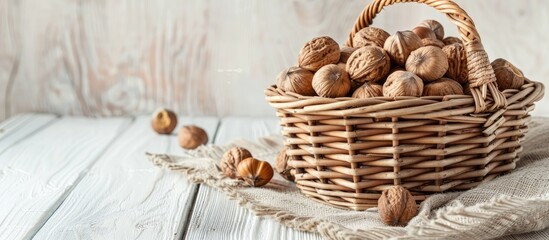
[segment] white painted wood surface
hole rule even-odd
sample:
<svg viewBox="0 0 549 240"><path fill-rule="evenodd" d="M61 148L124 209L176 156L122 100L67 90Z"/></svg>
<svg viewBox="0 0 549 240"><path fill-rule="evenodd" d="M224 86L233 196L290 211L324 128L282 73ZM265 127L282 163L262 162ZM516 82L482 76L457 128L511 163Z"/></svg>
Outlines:
<svg viewBox="0 0 549 240"><path fill-rule="evenodd" d="M0 124L0 154L15 144L32 134L47 126L56 120L56 116L49 114L21 114L5 121Z"/></svg>
<svg viewBox="0 0 549 240"><path fill-rule="evenodd" d="M150 128L148 116L139 117L131 123L129 119L102 119L60 118L53 115L28 114L17 116L0 123L0 132L8 134L0 136L0 144L5 150L0 152L0 192L4 193L0 199L0 239L111 239L220 239L321 239L319 235L297 231L282 226L271 219L257 217L227 198L224 194L206 186L200 186L197 194L197 186L190 184L179 174L159 169L151 164L143 155L144 151L178 153L182 151L177 145L175 136L163 136L153 133ZM204 127L212 140L221 145L239 138L252 140L279 132L278 120L274 118L251 118L233 117L222 119L220 126L215 118L198 118L180 117L180 125L192 123ZM549 234L549 229L538 232L506 237L505 239L545 239Z"/></svg>
<svg viewBox="0 0 549 240"><path fill-rule="evenodd" d="M231 201L225 194L205 185L201 185L198 194L193 212L189 224L186 235L186 239L233 239L237 240L244 239L320 239L320 235L298 231L282 226L272 219L257 217L246 209L239 207L237 201ZM255 140L260 137L276 134L280 131L278 120L274 118L240 118L232 117L223 119L217 135L216 144L226 144L234 140L242 138L249 140Z"/></svg>
<svg viewBox="0 0 549 240"><path fill-rule="evenodd" d="M0 0L0 120L19 112L36 111L89 116L113 116L151 112L159 106L166 105L181 114L192 116L201 115L225 116L230 115L273 116L274 110L263 101L263 89L273 83L277 73L296 62L296 56L303 43L315 36L330 35L342 44L360 11L370 1L364 0L343 1L339 0L264 0L260 1L242 0L210 1L197 0L89 1L47 0ZM528 77L549 84L549 48L546 44L549 36L549 0L525 0L515 1L485 0L481 1L457 0L475 21L491 59L500 57L507 58L525 72ZM410 28L423 19L430 18L441 20L450 35L456 35L456 30L445 17L429 8L415 4L402 4L389 7L375 19L375 25L386 29L390 32ZM549 98L545 98L537 107L534 114L549 116Z"/></svg>
<svg viewBox="0 0 549 240"><path fill-rule="evenodd" d="M53 213L71 191L79 182L82 176L110 144L128 124L128 119L104 119L100 120L77 118L63 118L57 120L45 128L27 137L9 148L0 154L0 191L2 195L0 211L0 239L27 239L33 236ZM47 122L51 119L36 118ZM19 134L14 134L6 137L15 136Z"/></svg>
<svg viewBox="0 0 549 240"><path fill-rule="evenodd" d="M160 169L152 164L145 156L144 152L182 154L182 149L178 146L176 135L159 135L150 128L150 116L138 117L124 134L111 145L109 149L87 173L79 184L36 235L34 239L179 239L194 201L197 185L189 183L180 173ZM189 118L179 117L179 125L195 124L205 129L210 137L210 141L214 138L218 122L217 118Z"/></svg>

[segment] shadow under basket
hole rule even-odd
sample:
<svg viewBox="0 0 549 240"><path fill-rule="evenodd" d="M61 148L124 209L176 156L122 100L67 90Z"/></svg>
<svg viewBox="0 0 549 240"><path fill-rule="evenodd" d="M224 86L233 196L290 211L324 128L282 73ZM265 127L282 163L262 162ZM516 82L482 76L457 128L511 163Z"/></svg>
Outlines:
<svg viewBox="0 0 549 240"><path fill-rule="evenodd" d="M364 99L310 97L284 91L273 86L264 91L270 105L277 109L277 115L280 119L288 155L297 186L308 196L337 207L362 210L376 206L382 191L395 185L400 185L410 190L418 202L426 198L429 194L453 190L467 190L515 168L530 118L529 114L534 108L534 103L543 97L544 87L541 83L527 80L520 90L507 90L500 92L495 84L495 78L486 54L483 49L473 23L464 11L451 1L435 1L427 4L446 14L457 25L467 50L469 77L472 95L455 95L440 97L379 97ZM400 1L374 0L359 17L349 39L359 30L371 24L373 18L383 7Z"/></svg>

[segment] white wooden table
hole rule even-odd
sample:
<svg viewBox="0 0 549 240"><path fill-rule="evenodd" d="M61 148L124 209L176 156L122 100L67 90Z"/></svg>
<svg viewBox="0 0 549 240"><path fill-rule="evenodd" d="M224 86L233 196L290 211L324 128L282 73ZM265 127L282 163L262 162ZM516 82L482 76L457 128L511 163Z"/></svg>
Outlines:
<svg viewBox="0 0 549 240"><path fill-rule="evenodd" d="M180 174L157 168L145 158L144 152L176 154L182 152L175 135L159 135L152 131L149 116L118 118L95 119L74 117L65 117L43 114L22 114L0 123L0 239L320 239L319 235L301 232L284 227L270 219L256 217L245 209L238 207L237 203L228 199L225 195L206 186L191 184ZM242 118L232 117L221 119L205 117L179 117L179 125L194 123L204 128L209 134L211 144L225 144L237 138L253 139L279 132L277 118Z"/></svg>

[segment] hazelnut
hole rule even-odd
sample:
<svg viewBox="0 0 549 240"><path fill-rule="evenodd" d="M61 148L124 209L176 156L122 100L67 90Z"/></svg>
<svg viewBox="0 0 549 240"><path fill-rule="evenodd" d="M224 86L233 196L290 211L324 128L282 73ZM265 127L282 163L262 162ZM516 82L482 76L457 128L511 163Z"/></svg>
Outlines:
<svg viewBox="0 0 549 240"><path fill-rule="evenodd" d="M521 70L520 70L512 64L506 60L501 58L494 60L491 64L493 69L497 80L497 84L500 91L507 89L519 89L524 84L525 78Z"/></svg>
<svg viewBox="0 0 549 240"><path fill-rule="evenodd" d="M346 63L348 60L351 54L359 48L346 47L344 47L340 49L340 56L339 63Z"/></svg>
<svg viewBox="0 0 549 240"><path fill-rule="evenodd" d="M445 46L443 42L437 39L431 38L425 38L421 39L423 46L434 46L439 48L443 48Z"/></svg>
<svg viewBox="0 0 549 240"><path fill-rule="evenodd" d="M367 98L374 97L383 96L383 94L382 85L375 83L370 83L366 82L355 90L354 91L352 95L353 98Z"/></svg>
<svg viewBox="0 0 549 240"><path fill-rule="evenodd" d="M441 78L441 79L433 81L428 83L424 86L423 95L424 96L435 96L458 95L464 95L463 88L460 83L449 78Z"/></svg>
<svg viewBox="0 0 549 240"><path fill-rule="evenodd" d="M387 97L408 96L414 96L418 97L422 96L423 89L424 85L420 77L419 77L413 73L405 71L396 71L389 76L383 86L383 96Z"/></svg>
<svg viewBox="0 0 549 240"><path fill-rule="evenodd" d="M253 158L247 158L238 163L237 169L238 173L243 180L249 185L253 187L259 187L267 184L272 178L274 174L273 169L269 163L265 161L261 161Z"/></svg>
<svg viewBox="0 0 549 240"><path fill-rule="evenodd" d="M244 159L253 157L252 156L252 155L247 149L238 147L232 147L226 152L224 154L221 160L220 165L221 169L225 176L235 179L239 178L238 172L237 169L238 164Z"/></svg>
<svg viewBox="0 0 549 240"><path fill-rule="evenodd" d="M456 37L449 36L451 37L447 37L442 40L445 45L449 45L454 43L458 43L463 44L462 40Z"/></svg>
<svg viewBox="0 0 549 240"><path fill-rule="evenodd" d="M430 38L437 39L437 37L435 33L429 28L420 26L416 27L412 30L412 31L417 34L420 38Z"/></svg>
<svg viewBox="0 0 549 240"><path fill-rule="evenodd" d="M367 46L359 49L354 52L350 57L347 63L346 69L351 79L356 82L363 83L367 81L370 82L375 82L380 80L384 78L388 73L391 67L390 62L390 58L388 54L382 48L375 46Z"/></svg>
<svg viewBox="0 0 549 240"><path fill-rule="evenodd" d="M316 94L312 86L313 73L305 69L298 67L291 67L288 69L284 70L278 75L277 80L277 86L286 91L297 93L306 96L315 96Z"/></svg>
<svg viewBox="0 0 549 240"><path fill-rule="evenodd" d="M383 47L386 40L390 35L390 34L383 30L378 28L372 27L366 27L357 32L354 36L352 40L352 43L353 47L358 47L358 48L362 47L375 45L379 47Z"/></svg>
<svg viewBox="0 0 549 240"><path fill-rule="evenodd" d="M385 41L384 48L390 57L392 61L398 65L403 66L406 62L407 59L411 52L423 46L422 41L416 34L410 31L398 31L393 35L391 36Z"/></svg>
<svg viewBox="0 0 549 240"><path fill-rule="evenodd" d="M443 26L439 22L435 20L429 19L430 20L425 20L417 26L426 27L430 29L434 32L437 39L442 40L443 40L444 36L444 30Z"/></svg>
<svg viewBox="0 0 549 240"><path fill-rule="evenodd" d="M176 128L177 124L177 118L176 114L172 111L164 108L161 108L154 112L152 117L151 124L153 130L160 134L169 134Z"/></svg>
<svg viewBox="0 0 549 240"><path fill-rule="evenodd" d="M206 132L201 128L197 126L193 125L183 126L179 131L178 136L179 143L182 148L189 149L194 149L201 145L207 144L208 140L208 136Z"/></svg>
<svg viewBox="0 0 549 240"><path fill-rule="evenodd" d="M450 78L454 79L462 84L466 84L468 81L467 57L465 50L462 44L457 43L453 43L442 48L443 52L445 53L448 59L448 63L449 67L446 75Z"/></svg>
<svg viewBox="0 0 549 240"><path fill-rule="evenodd" d="M380 198L378 200L378 210L381 218L383 222L389 225L394 226L405 226L417 213L417 206L415 201L411 193L406 189L400 186L394 186L394 187L384 190L383 191Z"/></svg>
<svg viewBox="0 0 549 240"><path fill-rule="evenodd" d="M316 71L322 67L328 64L335 64L339 61L340 55L339 45L332 38L325 36L321 37L317 37L306 43L304 47L300 50L298 62L300 67L312 71Z"/></svg>
<svg viewBox="0 0 549 240"><path fill-rule="evenodd" d="M322 97L326 97L333 98L342 97L346 96L349 91L351 87L351 83L347 72L334 64L330 64L323 67L318 71L314 74L313 81L313 87L317 94Z"/></svg>
<svg viewBox="0 0 549 240"><path fill-rule="evenodd" d="M288 180L294 182L295 178L291 173L291 167L288 165L289 157L286 153L286 149L284 147L279 153L275 161L275 170L284 178Z"/></svg>
<svg viewBox="0 0 549 240"><path fill-rule="evenodd" d="M432 81L436 80L440 78L447 72L448 68L448 60L445 53L440 48L432 46L425 46L427 47L422 47L412 52L407 60L405 67L407 71L414 73L422 79L426 81Z"/></svg>

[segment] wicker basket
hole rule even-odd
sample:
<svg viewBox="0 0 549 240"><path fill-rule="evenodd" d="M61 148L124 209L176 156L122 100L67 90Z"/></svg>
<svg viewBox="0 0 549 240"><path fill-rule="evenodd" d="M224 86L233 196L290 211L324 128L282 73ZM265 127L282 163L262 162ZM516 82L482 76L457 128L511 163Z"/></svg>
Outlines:
<svg viewBox="0 0 549 240"><path fill-rule="evenodd" d="M521 142L527 129L526 125L530 119L529 112L533 110L533 103L543 97L544 88L541 83L529 81L519 90L507 90L502 93L496 87L494 73L473 22L464 10L451 1L442 0L374 0L360 15L347 42L347 46L356 32L372 23L372 19L386 6L400 2L418 2L426 4L445 14L457 26L467 51L469 78L472 95L456 95L441 97L401 97L395 98L379 97L366 99L309 97L283 91L273 86L265 91L267 101L275 108L283 126L282 131L297 185L305 195L337 207L361 210L376 206L381 191L394 185L400 185L410 190L419 202L429 194L444 191L469 189L515 168L515 164L522 149Z"/></svg>

